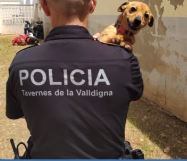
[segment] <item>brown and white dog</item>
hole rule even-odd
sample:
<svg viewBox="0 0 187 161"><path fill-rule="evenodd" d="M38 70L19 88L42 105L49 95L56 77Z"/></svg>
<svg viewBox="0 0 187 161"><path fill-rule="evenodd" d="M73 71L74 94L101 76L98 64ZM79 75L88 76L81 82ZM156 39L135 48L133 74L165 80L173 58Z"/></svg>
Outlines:
<svg viewBox="0 0 187 161"><path fill-rule="evenodd" d="M115 25L111 25L106 28L100 33L95 34L94 37L98 39L101 42L111 44L116 44L122 46L131 51L134 48L132 47L135 42L135 38L134 35L138 33L141 29L148 25L148 26L152 27L154 23L154 18L152 13L150 9L147 4L144 3L139 1L134 1L130 2L126 2L121 5L118 9L118 12L122 12L121 13Z"/></svg>

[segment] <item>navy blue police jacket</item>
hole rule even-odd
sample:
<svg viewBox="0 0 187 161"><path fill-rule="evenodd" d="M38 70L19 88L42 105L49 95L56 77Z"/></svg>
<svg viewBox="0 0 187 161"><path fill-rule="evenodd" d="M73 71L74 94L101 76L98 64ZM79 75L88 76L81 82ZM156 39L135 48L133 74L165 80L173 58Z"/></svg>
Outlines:
<svg viewBox="0 0 187 161"><path fill-rule="evenodd" d="M7 82L7 97L6 114L8 118L13 119L24 117L26 120L28 128L32 137L33 145L31 152L31 158L119 158L124 153L124 130L129 104L132 101L140 98L143 91L143 83L137 59L133 54L118 46L103 44L94 40L85 27L75 26L65 26L55 28L50 32L42 45L25 49L17 53L9 69L9 78Z"/></svg>

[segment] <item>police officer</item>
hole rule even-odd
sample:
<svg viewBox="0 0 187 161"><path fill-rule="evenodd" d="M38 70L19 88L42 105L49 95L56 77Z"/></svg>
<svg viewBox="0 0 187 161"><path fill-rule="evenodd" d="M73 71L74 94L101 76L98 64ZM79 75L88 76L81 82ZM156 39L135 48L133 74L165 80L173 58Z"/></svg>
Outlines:
<svg viewBox="0 0 187 161"><path fill-rule="evenodd" d="M41 5L46 15L50 17L51 23L53 28L42 45L25 49L19 52L14 59L9 70L10 74L7 84L7 99L6 114L8 118L13 119L25 118L32 138L33 145L30 154L31 158L120 158L124 152L124 130L129 104L132 101L140 98L143 90L143 83L137 59L133 54L120 47L104 44L94 40L87 29L88 15L94 11L96 4L96 0L41 0Z"/></svg>

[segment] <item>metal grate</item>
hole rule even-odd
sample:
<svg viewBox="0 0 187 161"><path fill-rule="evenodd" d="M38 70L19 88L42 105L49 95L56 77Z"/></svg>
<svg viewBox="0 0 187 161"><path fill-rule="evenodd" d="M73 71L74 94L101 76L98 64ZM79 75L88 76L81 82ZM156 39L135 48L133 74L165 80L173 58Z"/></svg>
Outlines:
<svg viewBox="0 0 187 161"><path fill-rule="evenodd" d="M33 19L34 11L34 6L32 5L0 5L0 18L2 22L2 25L17 25L24 24L25 19L26 20L31 21Z"/></svg>

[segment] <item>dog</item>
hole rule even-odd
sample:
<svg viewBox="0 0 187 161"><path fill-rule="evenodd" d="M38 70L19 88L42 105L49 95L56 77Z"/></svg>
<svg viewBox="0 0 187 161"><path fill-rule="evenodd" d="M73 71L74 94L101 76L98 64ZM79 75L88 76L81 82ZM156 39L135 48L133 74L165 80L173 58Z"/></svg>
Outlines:
<svg viewBox="0 0 187 161"><path fill-rule="evenodd" d="M114 44L122 46L131 51L133 50L133 45L135 42L135 35L143 28L148 25L148 26L152 27L154 24L154 18L152 13L148 5L142 2L138 1L134 1L130 2L126 2L121 5L118 9L118 12L121 12L115 24L111 25L106 28L100 33L95 34L94 37L95 38L101 42L109 44Z"/></svg>

